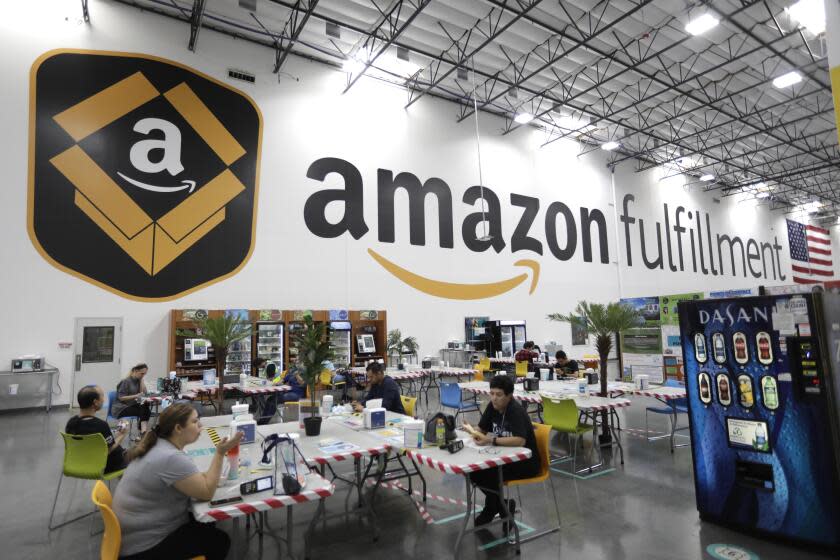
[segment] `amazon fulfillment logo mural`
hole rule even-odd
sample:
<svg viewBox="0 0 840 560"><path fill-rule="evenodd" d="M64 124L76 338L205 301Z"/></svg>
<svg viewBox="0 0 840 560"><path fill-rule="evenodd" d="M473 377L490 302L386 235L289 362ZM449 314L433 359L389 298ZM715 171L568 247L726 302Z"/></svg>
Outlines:
<svg viewBox="0 0 840 560"><path fill-rule="evenodd" d="M617 220L623 225L624 243L623 265L667 272L692 272L697 274L786 280L781 268L781 246L775 236L772 242L713 232L709 213L663 204L663 222L638 218L634 212L635 194L625 194ZM471 186L463 194L461 203L479 210L465 215L460 228L460 239L469 251L480 253L492 250L499 254L507 248L514 254L524 252L566 263L581 251L584 263L610 265L607 218L601 209L584 207L573 209L562 201L551 201L546 207L539 198L510 192L511 213L518 212L519 218L509 238L505 237L502 227L502 203L498 195L489 187ZM446 182L436 176L423 180L411 173L378 168L376 189L378 242L395 244L395 194L401 189L408 195L409 243L418 246L426 246L426 199L429 195L436 201L439 249L454 249L453 195ZM336 238L347 233L359 241L370 231L363 214L364 187L361 173L353 164L340 158L323 157L309 165L306 177L321 184L330 173L341 177L344 187L318 190L307 199L304 208L304 219L309 231L321 238ZM458 283L409 270L368 247L368 253L380 266L402 282L424 293L442 298L463 300L484 299L501 295L528 281L530 271L529 294L535 293L540 277L540 263L530 258L514 260L513 265L527 270L515 276L488 283ZM327 206L335 202L343 206L341 220L327 219Z"/></svg>
<svg viewBox="0 0 840 560"><path fill-rule="evenodd" d="M59 268L126 297L142 300L172 299L238 272L253 250L260 144L262 123L258 108L246 95L222 83L173 62L137 54L63 50L46 53L33 64L30 81L30 159L28 226L31 239L43 256Z"/></svg>

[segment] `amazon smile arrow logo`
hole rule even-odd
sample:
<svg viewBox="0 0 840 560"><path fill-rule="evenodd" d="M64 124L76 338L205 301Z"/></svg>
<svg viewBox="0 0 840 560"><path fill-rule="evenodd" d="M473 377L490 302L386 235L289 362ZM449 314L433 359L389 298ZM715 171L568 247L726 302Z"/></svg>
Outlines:
<svg viewBox="0 0 840 560"><path fill-rule="evenodd" d="M418 275L390 261L369 248L368 252L375 261L397 278L408 285L427 294L448 299L468 300L490 298L506 293L521 284L528 279L528 273L523 273L508 279L490 283L473 284L465 283L455 283L437 280ZM514 265L530 268L532 274L529 295L534 293L539 280L540 266L538 262L530 259L524 259L515 261Z"/></svg>

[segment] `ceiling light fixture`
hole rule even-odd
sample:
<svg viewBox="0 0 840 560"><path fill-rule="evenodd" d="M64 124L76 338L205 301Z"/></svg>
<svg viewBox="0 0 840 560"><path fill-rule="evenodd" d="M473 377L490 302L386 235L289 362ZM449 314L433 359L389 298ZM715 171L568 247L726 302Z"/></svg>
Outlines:
<svg viewBox="0 0 840 560"><path fill-rule="evenodd" d="M515 115L514 121L520 124L526 124L530 122L534 119L534 115L530 113L526 112L522 112Z"/></svg>
<svg viewBox="0 0 840 560"><path fill-rule="evenodd" d="M801 212L810 214L815 213L822 207L822 203L818 201L813 201L801 204L797 206L797 210Z"/></svg>
<svg viewBox="0 0 840 560"><path fill-rule="evenodd" d="M620 143L616 141L610 141L606 142L601 145L601 149L607 151L611 151L615 150L620 147Z"/></svg>
<svg viewBox="0 0 840 560"><path fill-rule="evenodd" d="M706 173L708 174L704 174L700 177L700 181L706 182L715 180L715 175L711 174Z"/></svg>
<svg viewBox="0 0 840 560"><path fill-rule="evenodd" d="M704 33L715 27L719 24L719 20L710 14L706 13L692 20L685 26L685 30L689 33L696 36Z"/></svg>
<svg viewBox="0 0 840 560"><path fill-rule="evenodd" d="M777 77L773 81L773 86L780 89L791 86L802 81L802 75L795 71L792 71Z"/></svg>
<svg viewBox="0 0 840 560"><path fill-rule="evenodd" d="M581 132L589 126L589 119L583 117L579 118L569 115L561 115L554 121L558 127L572 131L576 130L580 130Z"/></svg>
<svg viewBox="0 0 840 560"><path fill-rule="evenodd" d="M803 26L814 35L818 35L824 32L826 28L826 18L823 0L801 0L785 9L789 16Z"/></svg>
<svg viewBox="0 0 840 560"><path fill-rule="evenodd" d="M348 72L352 74L356 74L364 70L365 66L364 63L354 58L349 58L344 61L342 66L344 71Z"/></svg>

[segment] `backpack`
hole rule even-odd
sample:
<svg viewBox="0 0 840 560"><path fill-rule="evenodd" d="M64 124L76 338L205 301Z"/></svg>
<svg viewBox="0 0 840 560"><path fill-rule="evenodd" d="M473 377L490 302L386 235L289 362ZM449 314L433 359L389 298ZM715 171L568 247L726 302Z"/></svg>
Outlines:
<svg viewBox="0 0 840 560"><path fill-rule="evenodd" d="M455 433L455 420L454 416L444 414L439 412L433 415L427 415L424 436L424 440L431 443L437 443L436 430L438 418L443 419L445 428L445 440L447 443L458 438Z"/></svg>

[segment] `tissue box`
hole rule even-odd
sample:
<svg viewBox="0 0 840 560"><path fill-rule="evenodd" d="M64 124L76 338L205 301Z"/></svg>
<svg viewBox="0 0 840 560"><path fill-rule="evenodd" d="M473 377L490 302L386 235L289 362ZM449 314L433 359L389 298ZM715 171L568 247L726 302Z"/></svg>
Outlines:
<svg viewBox="0 0 840 560"><path fill-rule="evenodd" d="M230 430L231 436L235 431L239 431L243 433L241 444L245 444L254 443L256 440L256 422L252 419L248 418L243 420L235 420L231 423Z"/></svg>
<svg viewBox="0 0 840 560"><path fill-rule="evenodd" d="M422 448L423 444L424 422L419 420L413 420L409 421L405 421L402 423L404 430L404 448Z"/></svg>
<svg viewBox="0 0 840 560"><path fill-rule="evenodd" d="M369 429L376 429L385 427L386 410L387 409L379 407L380 408L368 408L364 409L364 428Z"/></svg>

